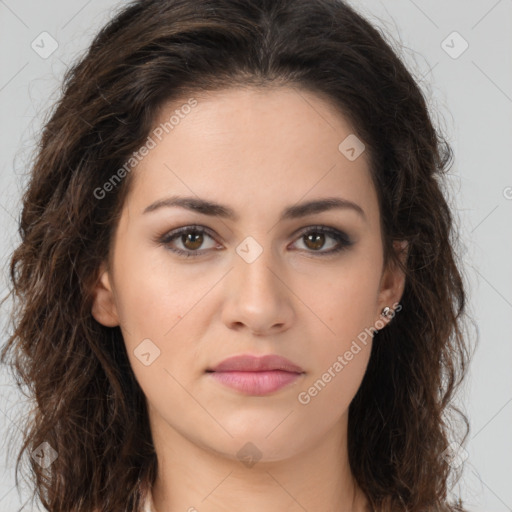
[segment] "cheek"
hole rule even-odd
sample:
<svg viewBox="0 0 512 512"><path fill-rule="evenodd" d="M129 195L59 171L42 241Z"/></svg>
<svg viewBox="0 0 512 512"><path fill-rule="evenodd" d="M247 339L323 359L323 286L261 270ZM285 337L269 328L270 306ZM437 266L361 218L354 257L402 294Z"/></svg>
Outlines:
<svg viewBox="0 0 512 512"><path fill-rule="evenodd" d="M197 340L201 338L207 325L205 312L202 307L207 304L206 295L218 279L218 275L202 279L192 275L193 266L182 268L171 264L168 255L162 250L153 250L144 255L142 251L126 250L117 262L116 299L124 341L133 371L142 388L151 396L158 395L161 391L163 382L172 387L176 382L172 379L171 374L180 382L184 382L191 378L190 374L197 364ZM175 391L179 394L179 385Z"/></svg>
<svg viewBox="0 0 512 512"><path fill-rule="evenodd" d="M308 414L314 417L318 414L327 424L335 422L341 414L346 412L362 381L370 358L375 322L375 300L377 292L378 274L367 269L362 273L354 271L340 274L329 287L317 305L319 311L326 313L327 323L332 333L315 340L310 347L313 362L310 376L301 388L302 394L298 396L298 402L308 408Z"/></svg>
<svg viewBox="0 0 512 512"><path fill-rule="evenodd" d="M131 247L127 245L125 252L119 256L117 261L116 298L121 322L131 337L136 338L153 336L157 339L165 340L170 337L175 325L187 314L205 291L205 280L189 279L184 271L172 263L164 248L141 248Z"/></svg>
<svg viewBox="0 0 512 512"><path fill-rule="evenodd" d="M357 341L346 349L333 352L323 364L322 369L308 379L302 387L297 397L299 405L310 418L319 418L325 428L335 424L341 416L347 414L349 406L360 386L366 370L371 350L371 340L364 344Z"/></svg>
<svg viewBox="0 0 512 512"><path fill-rule="evenodd" d="M359 253L345 259L336 271L331 271L329 279L323 279L326 284L323 293L309 296L317 298L312 308L322 313L331 333L315 340L310 349L316 360L314 371L307 383L309 390L302 387L306 394L305 401L316 402L318 407L325 407L330 403L338 412L347 407L358 389L366 370L371 351L373 334L376 328L376 308L380 278L380 262L378 252L367 250L365 254Z"/></svg>
<svg viewBox="0 0 512 512"><path fill-rule="evenodd" d="M358 336L358 334L373 326L376 320L376 311L380 279L379 264L356 257L349 263L348 261L325 277L325 285L321 294L316 294L316 310L320 312L333 333L332 335L338 347L342 347Z"/></svg>

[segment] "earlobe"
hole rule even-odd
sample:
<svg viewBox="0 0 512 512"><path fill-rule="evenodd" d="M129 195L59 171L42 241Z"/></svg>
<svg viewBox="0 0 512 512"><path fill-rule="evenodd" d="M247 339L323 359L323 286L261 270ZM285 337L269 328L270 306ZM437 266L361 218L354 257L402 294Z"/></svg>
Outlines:
<svg viewBox="0 0 512 512"><path fill-rule="evenodd" d="M104 263L101 264L99 271L99 276L93 291L93 300L91 312L96 321L105 326L110 327L114 327L119 325L118 315L114 297L110 274Z"/></svg>

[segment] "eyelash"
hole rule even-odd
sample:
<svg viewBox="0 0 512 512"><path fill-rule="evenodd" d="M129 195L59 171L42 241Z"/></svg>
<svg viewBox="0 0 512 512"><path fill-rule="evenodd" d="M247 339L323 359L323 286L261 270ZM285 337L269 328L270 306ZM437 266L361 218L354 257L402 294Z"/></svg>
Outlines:
<svg viewBox="0 0 512 512"><path fill-rule="evenodd" d="M196 257L201 255L206 250L189 250L185 251L180 249L170 247L170 243L184 234L188 233L205 234L214 239L212 235L209 231L201 226L192 225L180 228L167 233L158 239L159 243L166 246L167 249L181 256L190 257ZM320 233L328 235L338 242L338 246L327 251L316 251L312 250L306 251L323 257L333 255L346 249L353 244L353 243L346 234L333 228L322 226L312 226L299 234L299 238L312 233Z"/></svg>

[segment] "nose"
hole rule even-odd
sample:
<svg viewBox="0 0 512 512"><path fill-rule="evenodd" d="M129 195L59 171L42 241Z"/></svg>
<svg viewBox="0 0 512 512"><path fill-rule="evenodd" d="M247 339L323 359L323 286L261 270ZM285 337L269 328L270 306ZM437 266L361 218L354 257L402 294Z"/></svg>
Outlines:
<svg viewBox="0 0 512 512"><path fill-rule="evenodd" d="M276 261L270 249L264 249L260 255L252 262L247 261L237 255L234 259L234 267L227 277L225 284L225 299L221 318L227 327L240 331L247 328L252 334L263 335L275 334L289 328L294 316L292 301L293 294L286 282L286 277L282 268Z"/></svg>

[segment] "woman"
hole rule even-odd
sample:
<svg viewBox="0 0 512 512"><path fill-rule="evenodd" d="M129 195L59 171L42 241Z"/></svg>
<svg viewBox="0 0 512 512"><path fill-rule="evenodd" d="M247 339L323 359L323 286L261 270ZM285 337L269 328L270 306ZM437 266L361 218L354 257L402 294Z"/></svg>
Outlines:
<svg viewBox="0 0 512 512"><path fill-rule="evenodd" d="M440 182L451 160L450 149L432 124L423 95L408 71L375 28L339 0L141 0L128 4L95 38L86 55L66 74L63 94L43 132L40 147L23 200L20 243L11 260L12 293L16 300L14 331L1 356L12 365L18 380L29 385L37 402L18 459L29 453L35 493L51 512L276 510L415 511L464 510L447 499L455 452L447 417L452 396L465 371L469 354L463 328L465 292L453 241L452 215Z"/></svg>

